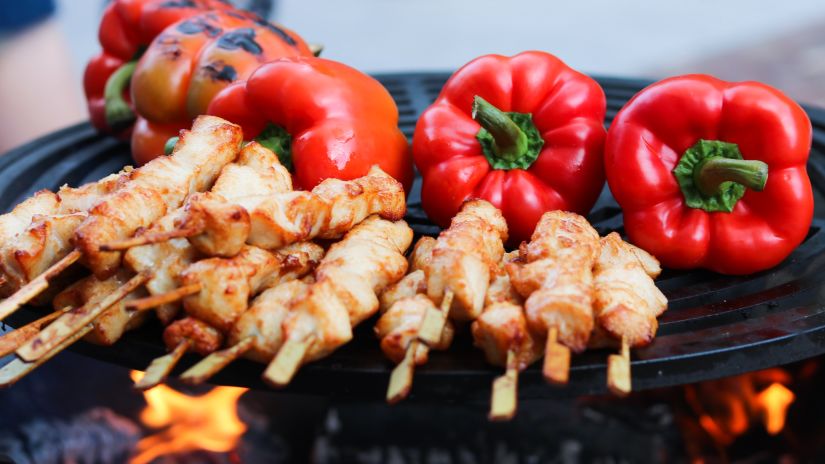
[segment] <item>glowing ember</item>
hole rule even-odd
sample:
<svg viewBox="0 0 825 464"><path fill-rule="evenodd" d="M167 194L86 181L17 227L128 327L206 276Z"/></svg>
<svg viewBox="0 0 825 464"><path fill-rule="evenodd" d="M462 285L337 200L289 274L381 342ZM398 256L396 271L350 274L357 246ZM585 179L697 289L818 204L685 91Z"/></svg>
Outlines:
<svg viewBox="0 0 825 464"><path fill-rule="evenodd" d="M778 434L784 427L788 407L793 403L795 396L793 392L780 383L774 383L758 394L757 401L760 406L765 427L768 433L772 435Z"/></svg>
<svg viewBox="0 0 825 464"><path fill-rule="evenodd" d="M143 438L137 445L135 454L130 464L145 464L162 455L200 450L223 452L234 450L242 434L246 431L246 427L237 414L237 404L239 397L248 389L233 387L216 387L204 395L196 396L188 396L162 384L143 393L148 406L141 412L140 420L150 428L164 428L157 433ZM134 381L138 380L142 374L137 371L132 371L131 376Z"/></svg>

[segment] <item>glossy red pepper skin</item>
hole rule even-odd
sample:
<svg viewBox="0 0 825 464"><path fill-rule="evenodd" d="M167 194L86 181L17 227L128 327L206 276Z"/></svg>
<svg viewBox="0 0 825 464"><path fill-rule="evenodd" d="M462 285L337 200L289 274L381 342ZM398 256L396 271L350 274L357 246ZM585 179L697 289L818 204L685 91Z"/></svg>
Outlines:
<svg viewBox="0 0 825 464"><path fill-rule="evenodd" d="M372 165L377 165L404 184L408 192L414 175L407 141L398 127L398 110L389 92L375 79L341 63L314 57L295 57L281 59L264 65L257 69L246 82L232 84L217 95L209 106L208 113L222 117L241 125L246 139L255 139L269 125L281 126L291 137L291 161L294 166L293 180L296 186L303 189L310 189L326 178L352 179L366 175Z"/></svg>
<svg viewBox="0 0 825 464"><path fill-rule="evenodd" d="M159 127L183 129L191 125L192 118L205 113L213 97L233 82L246 80L252 72L264 63L286 56L311 56L312 52L300 36L285 28L273 25L252 14L235 11L211 11L189 17L168 27L156 37L137 64L131 83L132 99L138 118L132 137L132 153L136 161L143 162L163 154L162 145L156 141Z"/></svg>
<svg viewBox="0 0 825 464"><path fill-rule="evenodd" d="M90 118L94 127L103 132L116 132L118 136L129 137L131 125L112 129L106 121L105 112L104 89L109 78L120 66L137 57L144 48L164 29L171 24L188 17L210 9L232 9L231 5L221 0L114 0L105 8L100 24L98 36L103 50L88 63L84 73L84 86Z"/></svg>
<svg viewBox="0 0 825 464"><path fill-rule="evenodd" d="M501 209L508 223L511 245L529 239L541 215L546 211L560 209L586 214L591 209L604 185L603 161L604 121L606 102L603 90L593 79L570 68L557 58L547 53L532 51L510 57L491 55L479 57L458 70L447 82L435 102L421 116L416 127L413 143L414 162L423 176L422 203L429 218L442 227L446 227L466 199L483 198ZM471 117L474 96L479 96L504 112L529 113L544 142L536 160L526 169L493 170L476 136L481 126Z"/></svg>
<svg viewBox="0 0 825 464"><path fill-rule="evenodd" d="M127 139L131 133L131 126L115 130L109 126L105 116L105 104L104 91L108 78L119 68L127 62L103 51L91 59L85 69L83 81L89 114L92 125L100 131L115 134L118 138ZM123 91L123 98L128 101L131 99L128 91Z"/></svg>
<svg viewBox="0 0 825 464"><path fill-rule="evenodd" d="M730 83L705 75L688 75L666 79L648 87L632 98L618 114L610 128L606 144L605 157L608 185L624 213L625 229L631 241L654 255L667 267L680 269L705 268L724 274L748 274L773 267L787 257L806 237L813 217L813 195L806 169L812 134L810 121L802 108L778 90L756 82ZM736 143L745 160L760 160L768 164L767 184L761 192L747 190L731 212L708 212L688 206L672 171L684 152L700 139Z"/></svg>

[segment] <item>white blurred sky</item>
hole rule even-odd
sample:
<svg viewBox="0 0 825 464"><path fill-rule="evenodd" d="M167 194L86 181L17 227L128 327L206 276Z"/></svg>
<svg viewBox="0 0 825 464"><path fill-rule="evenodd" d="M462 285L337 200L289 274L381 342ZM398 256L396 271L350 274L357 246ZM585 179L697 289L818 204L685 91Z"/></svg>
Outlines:
<svg viewBox="0 0 825 464"><path fill-rule="evenodd" d="M789 33L825 18L824 0L758 1L737 0L649 1L621 1L599 0L580 1L404 0L287 0L279 2L275 19L302 34L309 41L326 45L324 56L341 60L367 71L436 70L454 69L479 54L494 53L512 54L527 49L542 49L556 54L573 66L587 72L630 76L647 75L656 69L677 67L680 63ZM99 49L95 36L102 0L58 0L60 21L67 34L78 79L86 60Z"/></svg>

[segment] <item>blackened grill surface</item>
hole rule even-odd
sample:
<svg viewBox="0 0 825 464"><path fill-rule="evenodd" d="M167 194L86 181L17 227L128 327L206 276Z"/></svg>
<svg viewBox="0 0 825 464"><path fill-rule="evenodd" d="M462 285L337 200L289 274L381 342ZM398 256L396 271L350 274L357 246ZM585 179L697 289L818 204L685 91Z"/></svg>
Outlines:
<svg viewBox="0 0 825 464"><path fill-rule="evenodd" d="M746 277L726 277L707 272L667 272L656 282L670 299L670 308L662 318L658 337L649 347L632 351L633 389L640 390L700 381L780 365L825 353L825 157L825 110L806 107L814 126L814 140L809 169L816 197L816 218L806 241L787 260L772 270ZM37 189L79 184L102 177L130 163L128 144L98 133L87 124L80 124L54 133L19 148L0 158L0 207L4 212ZM355 340L328 358L303 367L286 391L382 401L392 365L383 358L369 320L356 330ZM429 364L417 369L411 399L443 399L484 404L489 400L490 382L501 371L487 365L467 334L462 333L448 352L432 354ZM591 351L573 358L570 384L562 388L546 386L536 365L520 376L519 394L523 398L542 398L605 392L606 350ZM418 115L434 100L449 75L435 72L431 74L398 74L377 76L398 102L402 131L411 138ZM129 333L113 347L98 347L81 342L70 349L102 360L137 369L145 369L151 359L165 353L159 324L150 324ZM629 98L646 85L647 81L612 78L599 78L608 98L608 123ZM259 378L264 366L247 361L238 361L214 378L214 383L266 388ZM621 212L606 188L589 217L602 234L622 228ZM410 194L408 220L419 236L438 233L420 208L420 177ZM43 313L41 309L25 308L7 321L13 326L25 323ZM199 359L189 354L178 367L177 374Z"/></svg>

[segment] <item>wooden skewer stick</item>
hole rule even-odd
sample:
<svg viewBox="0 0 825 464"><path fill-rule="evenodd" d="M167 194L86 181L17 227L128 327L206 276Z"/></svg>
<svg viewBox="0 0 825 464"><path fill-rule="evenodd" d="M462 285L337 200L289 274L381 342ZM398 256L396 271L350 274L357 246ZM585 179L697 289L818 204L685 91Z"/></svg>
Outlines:
<svg viewBox="0 0 825 464"><path fill-rule="evenodd" d="M48 288L50 279L54 278L75 262L81 257L81 252L76 249L65 256L38 276L23 286L12 295L0 303L0 321L1 321Z"/></svg>
<svg viewBox="0 0 825 464"><path fill-rule="evenodd" d="M414 338L408 346L402 361L393 369L388 387L386 399L389 404L394 404L407 397L411 389L415 365L415 360L420 350L427 350L428 346Z"/></svg>
<svg viewBox="0 0 825 464"><path fill-rule="evenodd" d="M315 337L311 335L301 340L290 339L285 342L274 359L267 367L263 374L263 378L266 382L275 387L283 387L289 383L300 365L307 351L314 341Z"/></svg>
<svg viewBox="0 0 825 464"><path fill-rule="evenodd" d="M72 344L92 330L93 326L89 324L73 334L67 339L34 362L29 362L16 358L1 368L0 369L0 388L11 386L32 371Z"/></svg>
<svg viewBox="0 0 825 464"><path fill-rule="evenodd" d="M151 276L147 273L139 273L111 293L95 304L86 304L63 315L18 349L16 354L26 361L33 362L44 356L65 340L71 338L74 333L91 323L101 314L110 307L120 301L137 288L145 283Z"/></svg>
<svg viewBox="0 0 825 464"><path fill-rule="evenodd" d="M614 394L618 396L627 396L632 390L631 381L630 357L629 346L626 337L622 337L621 348L620 354L613 354L608 357L607 384L608 389Z"/></svg>
<svg viewBox="0 0 825 464"><path fill-rule="evenodd" d="M518 364L518 356L516 350L510 349L507 353L506 370L505 374L495 379L493 384L490 410L489 417L490 421L506 421L512 419L515 414L517 406Z"/></svg>
<svg viewBox="0 0 825 464"><path fill-rule="evenodd" d="M174 367L180 359L186 352L192 343L191 339L184 339L169 353L154 359L149 366L140 380L135 384L135 388L143 391L156 386L164 381L171 372Z"/></svg>
<svg viewBox="0 0 825 464"><path fill-rule="evenodd" d="M198 293L202 290L202 285L198 283L183 286L169 292L138 299L131 300L125 303L126 310L141 311L153 308L180 300L190 295Z"/></svg>
<svg viewBox="0 0 825 464"><path fill-rule="evenodd" d="M424 315L418 334L418 339L430 346L437 344L440 340L447 320L454 296L454 294L451 290L447 290L444 295L439 309L428 308Z"/></svg>
<svg viewBox="0 0 825 464"><path fill-rule="evenodd" d="M252 347L254 339L251 336L243 339L231 347L218 351L214 352L187 370L180 376L180 380L192 385L197 385L206 381L230 363L242 355Z"/></svg>
<svg viewBox="0 0 825 464"><path fill-rule="evenodd" d="M176 229L164 232L146 233L142 235L136 236L103 244L99 246L100 250L105 251L120 251L139 246L164 242L177 238L183 238L195 235L200 231L190 228Z"/></svg>
<svg viewBox="0 0 825 464"><path fill-rule="evenodd" d="M554 327L549 329L545 353L543 368L543 375L548 382L561 385L567 384L569 379L570 357L570 349L559 343L557 339L558 335L558 328Z"/></svg>
<svg viewBox="0 0 825 464"><path fill-rule="evenodd" d="M21 345L29 340L33 337L46 325L60 316L74 308L68 307L53 312L14 330L0 336L0 358L12 353L18 349Z"/></svg>

